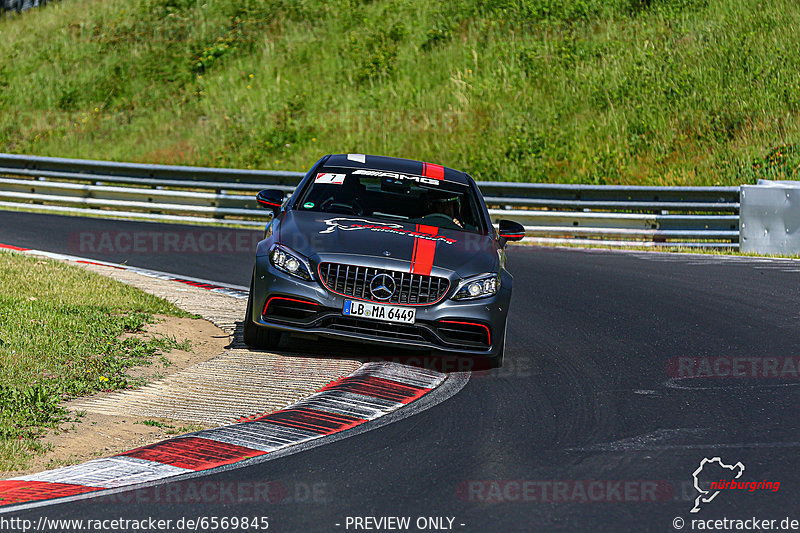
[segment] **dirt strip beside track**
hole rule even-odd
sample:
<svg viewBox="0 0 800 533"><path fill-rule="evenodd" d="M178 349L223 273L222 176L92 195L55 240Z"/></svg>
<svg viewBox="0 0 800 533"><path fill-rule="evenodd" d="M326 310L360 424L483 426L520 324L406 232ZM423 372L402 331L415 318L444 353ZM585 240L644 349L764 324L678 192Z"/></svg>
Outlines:
<svg viewBox="0 0 800 533"><path fill-rule="evenodd" d="M239 419L268 413L300 400L329 383L356 370L362 363L354 359L287 355L250 350L241 341L241 321L245 314L246 300L176 282L143 275L139 273L95 264L81 264L84 268L134 286L152 294L165 298L186 311L197 314L210 321L231 336L230 347L218 356L139 389L116 392L73 403L74 408L107 415L152 416L211 425L223 425Z"/></svg>

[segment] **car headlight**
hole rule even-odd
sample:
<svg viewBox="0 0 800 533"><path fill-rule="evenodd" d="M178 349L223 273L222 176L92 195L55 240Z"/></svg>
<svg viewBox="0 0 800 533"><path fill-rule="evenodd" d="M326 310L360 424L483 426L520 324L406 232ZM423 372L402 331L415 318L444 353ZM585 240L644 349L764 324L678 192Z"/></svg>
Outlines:
<svg viewBox="0 0 800 533"><path fill-rule="evenodd" d="M306 281L313 281L313 277L312 270L307 260L299 254L280 244L274 244L271 249L269 255L271 264L276 268L288 274Z"/></svg>
<svg viewBox="0 0 800 533"><path fill-rule="evenodd" d="M454 300L468 300L488 297L497 294L500 287L500 278L498 274L494 273L488 273L463 280L460 282L456 291L452 298Z"/></svg>

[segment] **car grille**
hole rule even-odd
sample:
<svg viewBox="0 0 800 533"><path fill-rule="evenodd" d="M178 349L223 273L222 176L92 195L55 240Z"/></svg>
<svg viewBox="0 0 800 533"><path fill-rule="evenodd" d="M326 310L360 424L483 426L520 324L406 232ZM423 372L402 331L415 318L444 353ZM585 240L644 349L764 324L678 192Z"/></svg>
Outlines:
<svg viewBox="0 0 800 533"><path fill-rule="evenodd" d="M379 300L382 303L422 305L435 303L445 296L450 284L447 278L409 273L384 269L326 262L322 262L319 268L321 279L326 288L337 293L362 299L376 301L369 290L369 284L375 275L383 273L390 275L395 283L395 292L388 300Z"/></svg>

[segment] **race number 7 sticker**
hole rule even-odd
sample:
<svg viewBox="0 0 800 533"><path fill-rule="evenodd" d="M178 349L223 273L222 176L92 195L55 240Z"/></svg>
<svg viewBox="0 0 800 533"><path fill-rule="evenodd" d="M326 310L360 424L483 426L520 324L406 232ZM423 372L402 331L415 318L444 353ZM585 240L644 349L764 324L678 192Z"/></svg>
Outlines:
<svg viewBox="0 0 800 533"><path fill-rule="evenodd" d="M322 173L318 173L315 179L315 183L328 184L340 185L344 182L346 175L344 174Z"/></svg>

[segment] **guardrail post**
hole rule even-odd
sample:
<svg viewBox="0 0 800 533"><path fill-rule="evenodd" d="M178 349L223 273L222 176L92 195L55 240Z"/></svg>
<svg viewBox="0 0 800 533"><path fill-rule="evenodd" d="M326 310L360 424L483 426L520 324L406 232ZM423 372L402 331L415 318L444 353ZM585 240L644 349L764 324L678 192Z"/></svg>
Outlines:
<svg viewBox="0 0 800 533"><path fill-rule="evenodd" d="M781 181L759 180L758 185L742 185L741 190L741 212L740 227L741 251L765 254L795 255L800 254L800 182L792 181Z"/></svg>

